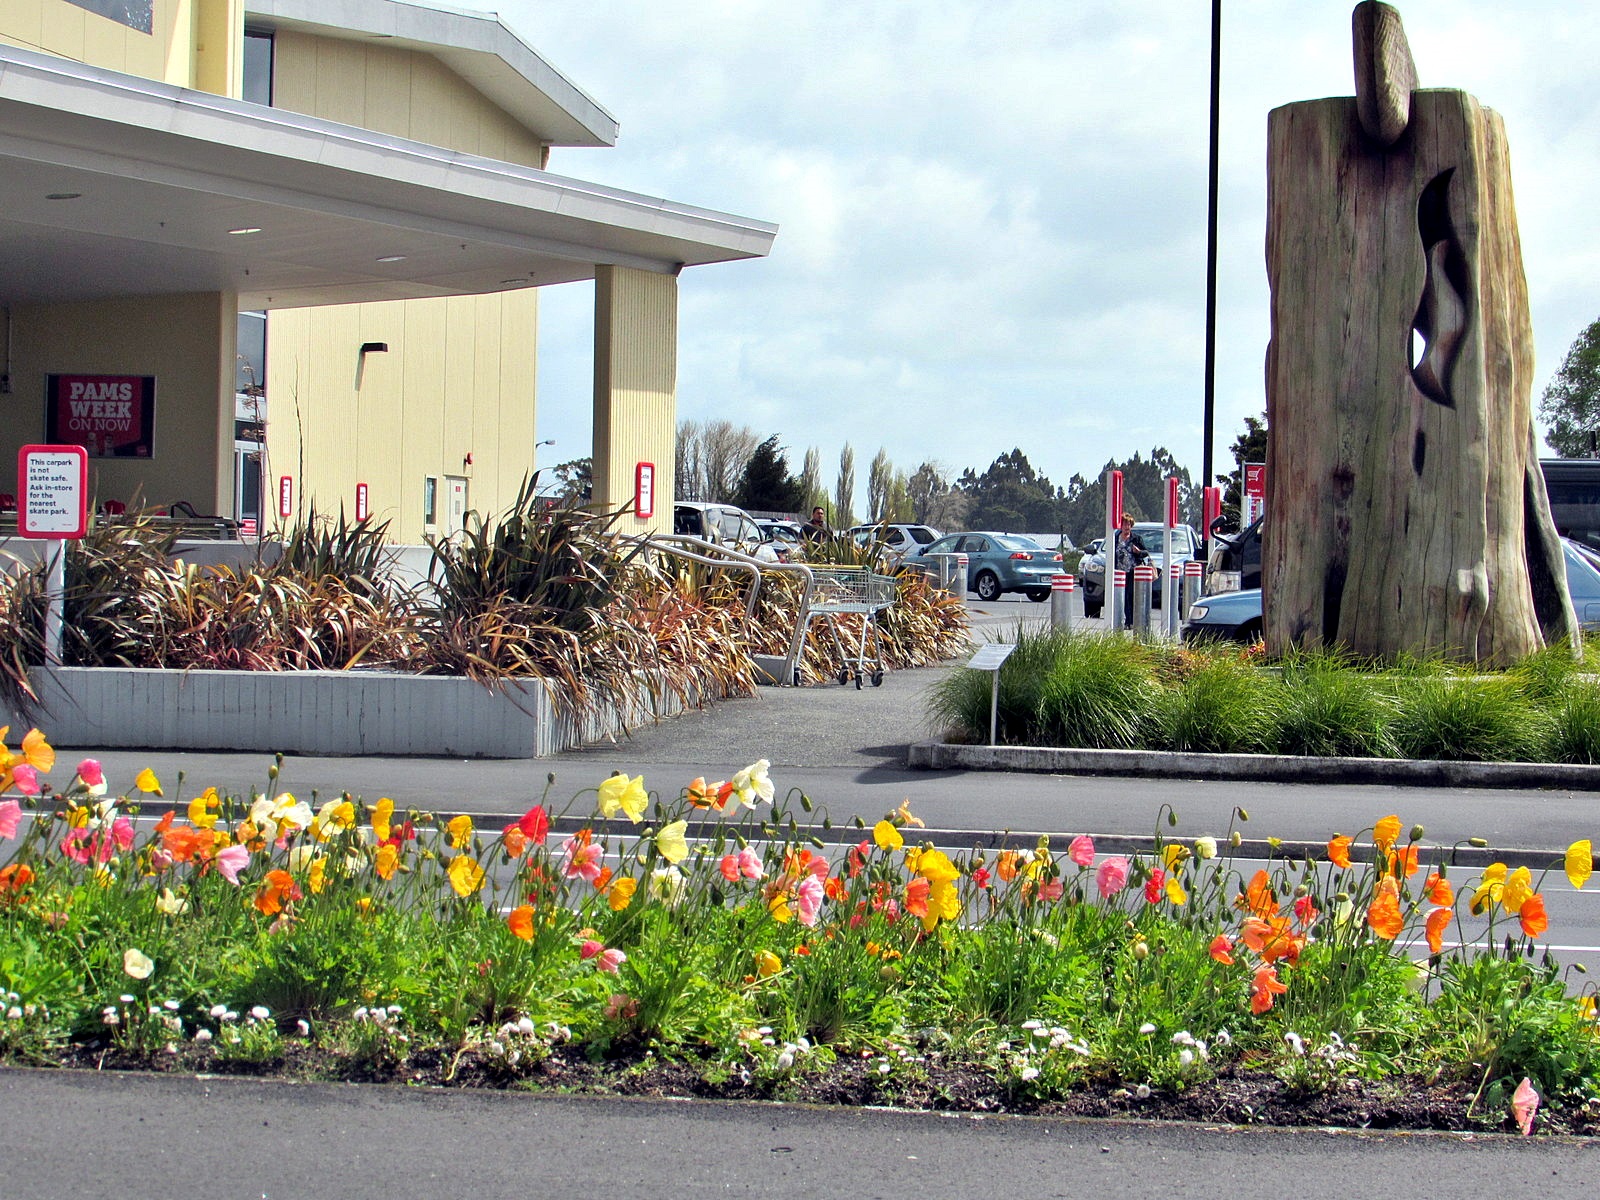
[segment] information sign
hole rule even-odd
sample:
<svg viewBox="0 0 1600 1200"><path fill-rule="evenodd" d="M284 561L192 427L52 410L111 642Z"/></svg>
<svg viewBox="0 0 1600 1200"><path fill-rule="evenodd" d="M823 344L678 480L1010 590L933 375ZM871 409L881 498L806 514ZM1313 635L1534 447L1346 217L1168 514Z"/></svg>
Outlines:
<svg viewBox="0 0 1600 1200"><path fill-rule="evenodd" d="M45 539L81 539L87 530L87 452L81 445L24 445L19 451L17 484L18 494L18 531L24 538Z"/></svg>

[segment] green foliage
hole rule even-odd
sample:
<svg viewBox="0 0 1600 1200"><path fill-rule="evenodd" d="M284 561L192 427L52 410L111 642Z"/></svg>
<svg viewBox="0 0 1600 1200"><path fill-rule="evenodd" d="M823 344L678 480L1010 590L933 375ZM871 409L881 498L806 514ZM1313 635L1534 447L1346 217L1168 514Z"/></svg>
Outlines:
<svg viewBox="0 0 1600 1200"><path fill-rule="evenodd" d="M1282 685L1277 698L1275 747L1278 753L1313 756L1389 757L1394 753L1388 730L1396 709L1393 695L1337 655L1319 654L1292 658L1283 665Z"/></svg>
<svg viewBox="0 0 1600 1200"><path fill-rule="evenodd" d="M1550 712L1551 722L1547 751L1550 759L1558 762L1591 764L1600 763L1600 685L1591 680L1575 680L1566 684L1556 695Z"/></svg>
<svg viewBox="0 0 1600 1200"><path fill-rule="evenodd" d="M1546 427L1545 439L1562 458L1593 457L1597 454L1595 437L1600 428L1600 320L1596 320L1582 331L1569 349L1560 367L1550 381L1538 404L1539 415Z"/></svg>
<svg viewBox="0 0 1600 1200"><path fill-rule="evenodd" d="M1172 750L1223 753L1258 753L1276 746L1278 684L1238 658L1219 656L1206 660L1162 696L1155 720L1158 744Z"/></svg>
<svg viewBox="0 0 1600 1200"><path fill-rule="evenodd" d="M731 502L749 511L787 513L800 511L805 498L803 483L789 473L788 464L775 433L760 443L744 468Z"/></svg>
<svg viewBox="0 0 1600 1200"><path fill-rule="evenodd" d="M1542 758L1547 740L1548 721L1543 710L1531 703L1515 679L1430 676L1407 682L1391 731L1399 755L1410 758L1476 761L1533 761Z"/></svg>

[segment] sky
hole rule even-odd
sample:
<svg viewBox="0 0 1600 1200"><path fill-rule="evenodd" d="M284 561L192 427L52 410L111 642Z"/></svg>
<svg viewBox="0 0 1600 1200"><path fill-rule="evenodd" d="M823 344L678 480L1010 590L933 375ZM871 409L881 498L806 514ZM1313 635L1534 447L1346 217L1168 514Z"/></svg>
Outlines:
<svg viewBox="0 0 1600 1200"><path fill-rule="evenodd" d="M1203 430L1210 5L1202 0L735 0L501 0L500 18L621 123L615 148L553 150L551 171L779 225L770 258L687 269L680 280L678 418L731 421L780 438L796 474L807 447L817 447L830 488L844 444L854 447L861 503L867 464L881 447L906 474L930 460L958 475L1018 446L1054 484L1162 445L1199 478ZM1600 27L1578 0L1404 0L1399 4L1422 86L1463 88L1505 117L1536 344L1535 403L1576 335L1600 314ZM1265 405L1262 374L1270 300L1264 262L1267 113L1279 104L1353 92L1349 0L1224 0L1222 40L1215 470L1232 470L1228 444ZM542 292L539 430L545 467L590 452L593 286L571 283Z"/></svg>

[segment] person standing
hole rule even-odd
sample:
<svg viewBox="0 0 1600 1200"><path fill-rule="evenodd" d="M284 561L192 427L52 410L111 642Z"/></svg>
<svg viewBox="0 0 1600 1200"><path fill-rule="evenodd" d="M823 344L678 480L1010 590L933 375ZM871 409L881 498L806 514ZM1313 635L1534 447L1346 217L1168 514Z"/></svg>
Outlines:
<svg viewBox="0 0 1600 1200"><path fill-rule="evenodd" d="M827 525L823 506L817 505L812 510L810 520L803 526L801 531L804 538L807 542L819 542L824 541L831 536L831 532Z"/></svg>
<svg viewBox="0 0 1600 1200"><path fill-rule="evenodd" d="M1124 513L1115 537L1114 552L1110 557L1112 569L1125 572L1125 578L1131 585L1124 590L1123 615L1123 626L1129 629L1133 627L1132 605L1129 601L1132 595L1131 578L1133 568L1149 559L1149 553L1134 533L1134 519L1130 514ZM1108 605L1115 578L1108 573L1105 582Z"/></svg>

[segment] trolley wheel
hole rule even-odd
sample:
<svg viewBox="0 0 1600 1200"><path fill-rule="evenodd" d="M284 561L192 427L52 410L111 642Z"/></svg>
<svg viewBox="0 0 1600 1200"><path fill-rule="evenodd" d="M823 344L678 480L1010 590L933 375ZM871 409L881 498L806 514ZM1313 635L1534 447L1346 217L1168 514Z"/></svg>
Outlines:
<svg viewBox="0 0 1600 1200"><path fill-rule="evenodd" d="M838 681L841 686L848 684L850 673L848 669L841 669L838 675Z"/></svg>
<svg viewBox="0 0 1600 1200"><path fill-rule="evenodd" d="M802 671L800 667L796 666L793 672L793 686L798 687L802 686Z"/></svg>
<svg viewBox="0 0 1600 1200"><path fill-rule="evenodd" d="M871 682L874 687L881 687L883 682L884 673L880 670L872 673Z"/></svg>
<svg viewBox="0 0 1600 1200"><path fill-rule="evenodd" d="M855 686L857 690L862 690L863 686L863 675L859 672L854 675Z"/></svg>

